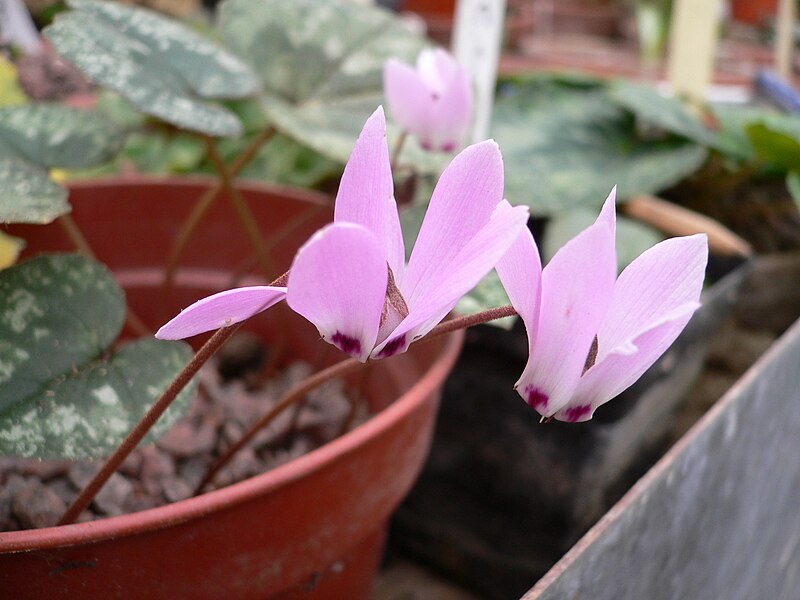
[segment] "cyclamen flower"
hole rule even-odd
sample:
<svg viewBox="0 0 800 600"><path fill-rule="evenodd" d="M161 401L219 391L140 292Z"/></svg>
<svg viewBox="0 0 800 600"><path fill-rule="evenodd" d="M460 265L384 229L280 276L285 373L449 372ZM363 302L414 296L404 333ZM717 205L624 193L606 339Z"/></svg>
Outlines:
<svg viewBox="0 0 800 600"><path fill-rule="evenodd" d="M529 360L515 387L526 402L544 416L570 422L589 421L597 408L629 387L664 353L684 328L698 306L708 253L706 236L702 234L665 240L643 253L616 277L615 223L615 191L611 192L596 222L562 247L543 270L535 243L529 232L524 232L497 266L497 271L513 305L523 320L528 334Z"/></svg>
<svg viewBox="0 0 800 600"><path fill-rule="evenodd" d="M422 147L430 151L452 152L460 146L469 127L472 109L472 90L467 73L448 52L442 49L424 49L418 57L416 69L395 59L389 59L384 66L384 90L390 113L402 128L417 137Z"/></svg>
<svg viewBox="0 0 800 600"><path fill-rule="evenodd" d="M457 155L442 175L434 191L416 243L407 266L401 229L394 197L383 110L379 107L365 124L344 171L335 204L334 222L318 231L298 250L289 273L287 287L259 286L228 290L198 301L162 327L155 336L165 339L179 339L242 321L286 298L290 307L316 325L324 340L362 361L389 356L406 350L410 343L426 334L453 309L459 299L486 275L524 229L529 214L526 207L511 207L503 198L503 167L499 149L492 140L473 145Z"/></svg>

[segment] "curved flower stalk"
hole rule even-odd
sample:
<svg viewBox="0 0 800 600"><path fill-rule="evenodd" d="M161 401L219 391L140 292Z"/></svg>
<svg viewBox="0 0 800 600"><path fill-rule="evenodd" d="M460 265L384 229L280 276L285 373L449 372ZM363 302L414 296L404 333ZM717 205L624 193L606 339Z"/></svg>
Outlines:
<svg viewBox="0 0 800 600"><path fill-rule="evenodd" d="M344 171L335 204L334 222L318 231L299 249L291 267L286 286L257 286L228 290L198 301L162 327L156 335L163 339L179 339L245 320L285 298L292 309L312 322L325 340L363 362L370 358L381 358L405 351L410 343L426 334L455 307L459 299L480 281L509 249L526 225L528 213L527 207L511 207L503 198L503 167L499 149L492 140L470 146L454 158L442 175L434 191L416 243L406 266L404 245L393 190L383 110L379 107L365 124Z"/></svg>
<svg viewBox="0 0 800 600"><path fill-rule="evenodd" d="M469 126L472 110L472 90L467 73L446 50L438 49L424 49L418 56L416 69L393 58L386 61L384 69L384 90L390 113L402 128L416 137L424 149L431 151L453 152L461 145Z"/></svg>
<svg viewBox="0 0 800 600"><path fill-rule="evenodd" d="M525 323L529 344L529 360L515 388L527 403L545 417L570 422L589 421L597 408L629 387L664 353L681 332L698 306L708 253L706 236L702 234L665 240L643 253L616 277L615 224L615 193L614 189L606 201L596 222L562 247L543 270L535 243L529 232L523 232L497 266L497 271L513 305Z"/></svg>

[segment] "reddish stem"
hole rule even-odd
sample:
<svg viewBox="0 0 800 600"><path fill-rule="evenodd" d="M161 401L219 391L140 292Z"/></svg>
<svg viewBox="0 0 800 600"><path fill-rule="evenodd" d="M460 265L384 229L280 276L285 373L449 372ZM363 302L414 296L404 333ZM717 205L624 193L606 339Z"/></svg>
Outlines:
<svg viewBox="0 0 800 600"><path fill-rule="evenodd" d="M221 468L225 466L234 455L253 439L256 434L269 424L284 410L304 398L308 393L331 379L346 375L372 363L362 363L351 357L318 372L301 382L284 395L271 409L250 426L248 430L218 458L195 489L194 495L200 494ZM459 317L440 323L419 342L421 343L448 333L501 318L517 315L512 305L507 305L471 315Z"/></svg>

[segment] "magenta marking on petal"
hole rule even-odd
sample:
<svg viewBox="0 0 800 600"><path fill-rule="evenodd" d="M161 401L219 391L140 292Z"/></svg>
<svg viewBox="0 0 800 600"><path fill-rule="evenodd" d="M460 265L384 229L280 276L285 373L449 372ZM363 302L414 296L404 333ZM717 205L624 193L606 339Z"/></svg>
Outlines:
<svg viewBox="0 0 800 600"><path fill-rule="evenodd" d="M591 412L591 405L580 405L582 406L568 407L564 412L565 420L569 422L575 422L577 421Z"/></svg>
<svg viewBox="0 0 800 600"><path fill-rule="evenodd" d="M549 400L549 396L545 393L532 385L525 386L525 395L527 402L532 408L539 409L544 409L547 407Z"/></svg>
<svg viewBox="0 0 800 600"><path fill-rule="evenodd" d="M334 345L344 352L352 356L360 356L361 352L361 342L356 338L345 335L338 331L332 336L331 341L333 345Z"/></svg>
<svg viewBox="0 0 800 600"><path fill-rule="evenodd" d="M406 339L406 335L402 335L388 342L380 352L378 355L379 358L384 358L392 356L397 353L403 348L405 347Z"/></svg>
<svg viewBox="0 0 800 600"><path fill-rule="evenodd" d="M421 141L420 144L423 149L427 151L433 151L433 147L431 143L427 141Z"/></svg>
<svg viewBox="0 0 800 600"><path fill-rule="evenodd" d="M454 152L456 148L456 144L452 142L448 142L442 145L442 151L448 153Z"/></svg>

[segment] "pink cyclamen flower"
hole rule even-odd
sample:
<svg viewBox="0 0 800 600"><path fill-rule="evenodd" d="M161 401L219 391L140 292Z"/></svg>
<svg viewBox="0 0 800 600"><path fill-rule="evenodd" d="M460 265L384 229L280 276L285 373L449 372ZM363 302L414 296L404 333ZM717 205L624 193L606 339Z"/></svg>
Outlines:
<svg viewBox="0 0 800 600"><path fill-rule="evenodd" d="M468 75L449 53L442 49L425 49L418 56L416 69L395 59L389 59L384 66L384 91L391 115L403 129L417 137L422 147L430 151L452 152L458 148L466 135L470 122L472 107L472 91Z"/></svg>
<svg viewBox="0 0 800 600"><path fill-rule="evenodd" d="M286 287L258 286L228 290L196 302L161 328L155 336L164 339L179 339L242 321L286 298L290 307L313 323L325 340L358 359L381 358L405 351L410 343L426 334L453 309L457 302L490 271L524 229L529 214L526 207L511 207L503 198L503 167L499 149L492 140L470 146L454 158L442 175L434 191L413 252L406 266L404 245L393 190L383 109L378 108L365 124L344 171L335 204L334 222L318 231L298 251L291 266Z"/></svg>
<svg viewBox="0 0 800 600"><path fill-rule="evenodd" d="M702 234L665 240L643 253L616 277L615 224L615 189L607 199L596 222L562 247L543 270L535 243L529 232L523 232L496 268L513 305L525 323L529 344L529 360L515 387L526 402L544 416L570 422L590 420L596 408L631 386L672 344L698 307L708 253L706 236Z"/></svg>

